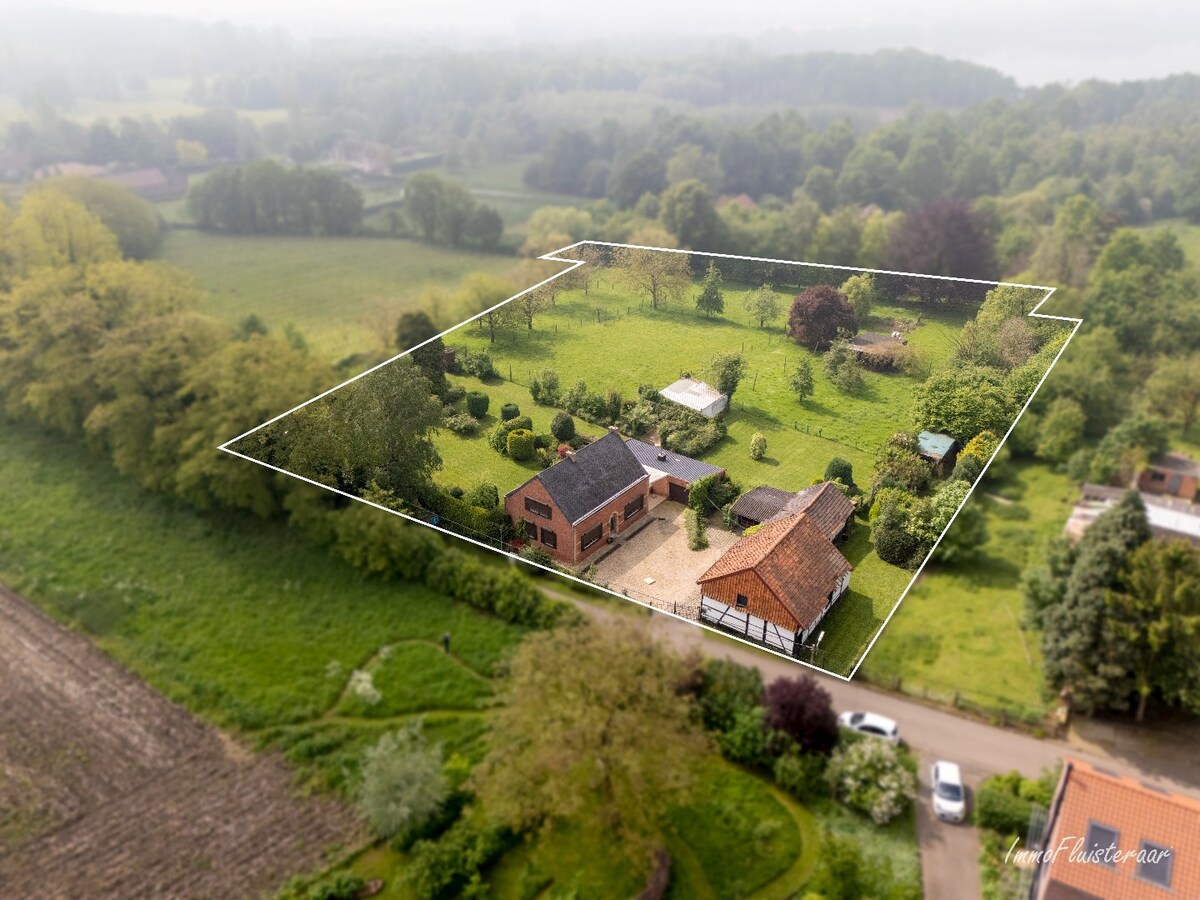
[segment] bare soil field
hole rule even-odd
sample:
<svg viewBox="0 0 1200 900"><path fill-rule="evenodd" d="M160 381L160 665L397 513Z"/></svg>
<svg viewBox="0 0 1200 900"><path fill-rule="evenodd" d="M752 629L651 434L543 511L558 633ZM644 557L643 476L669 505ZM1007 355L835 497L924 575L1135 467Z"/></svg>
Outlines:
<svg viewBox="0 0 1200 900"><path fill-rule="evenodd" d="M328 848L358 843L360 829L346 808L331 799L297 797L289 769L277 758L252 754L157 693L86 640L53 621L18 596L0 586L0 897L256 897L272 893L293 873L321 868Z"/></svg>

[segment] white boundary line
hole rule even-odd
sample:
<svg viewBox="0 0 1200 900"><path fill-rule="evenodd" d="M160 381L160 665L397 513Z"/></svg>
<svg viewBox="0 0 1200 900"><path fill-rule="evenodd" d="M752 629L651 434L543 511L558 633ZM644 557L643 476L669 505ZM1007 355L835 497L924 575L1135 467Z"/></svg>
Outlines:
<svg viewBox="0 0 1200 900"><path fill-rule="evenodd" d="M587 240L583 240L542 255L538 259L554 262L571 263L568 267L422 342L362 372L221 444L217 449L233 456L410 521L517 561L537 568L673 618L821 673L847 682L851 681L873 646L917 581L947 532L982 480L988 469L1082 324L1082 319L1037 313L1056 289L1046 286L817 263ZM267 463L231 449L231 445L434 341L447 335L516 299L586 265L588 261L558 256L585 245L657 251L715 258L844 271L920 278L995 286L1009 286L1046 291L1045 295L1029 313L1029 317L1075 323L1072 331L1018 413L945 528L848 674L843 675L707 625L700 621L675 614L552 567L542 565L469 537Z"/></svg>

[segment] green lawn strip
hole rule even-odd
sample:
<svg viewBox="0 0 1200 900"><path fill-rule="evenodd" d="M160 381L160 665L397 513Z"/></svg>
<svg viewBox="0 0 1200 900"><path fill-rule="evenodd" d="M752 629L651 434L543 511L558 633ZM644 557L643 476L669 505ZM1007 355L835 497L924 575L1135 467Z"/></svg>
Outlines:
<svg viewBox="0 0 1200 900"><path fill-rule="evenodd" d="M862 666L866 677L886 686L900 679L902 691L927 695L951 703L956 696L987 711L1031 719L1041 718L1050 707L1043 693L1039 651L1040 633L1020 628L1023 606L1020 578L1029 565L1040 559L1047 540L1060 533L1079 492L1072 479L1041 463L1010 464L1005 480L984 482L969 502L982 504L988 521L989 536L980 559L960 569L936 567L936 561L908 595ZM1012 501L1009 505L987 499L986 494L996 494Z"/></svg>
<svg viewBox="0 0 1200 900"><path fill-rule="evenodd" d="M788 900L796 896L798 888L806 884L812 876L818 860L821 834L820 827L814 814L795 800L792 796L774 784L767 782L768 789L777 802L785 808L792 817L801 836L801 849L784 872L753 895L756 900Z"/></svg>
<svg viewBox="0 0 1200 900"><path fill-rule="evenodd" d="M403 642L391 645L367 670L380 697L377 703L369 703L350 689L343 695L334 712L337 716L384 718L411 713L430 708L470 710L479 708L492 694L490 681L445 654L436 644Z"/></svg>
<svg viewBox="0 0 1200 900"><path fill-rule="evenodd" d="M24 426L7 424L0 452L0 475L8 485L0 520L0 578L55 614L84 628L108 651L169 696L221 724L250 730L317 718L337 700L348 671L384 645L408 638L436 642L449 630L455 653L476 671L487 672L520 640L522 631L420 587L372 581L283 525L235 515L204 516L181 504L141 490L82 449Z"/></svg>
<svg viewBox="0 0 1200 900"><path fill-rule="evenodd" d="M293 323L315 350L335 360L359 352L379 349L382 341L369 324L374 317L389 321L418 303L424 289L433 283L451 289L464 275L476 271L505 274L516 264L512 257L449 249L397 239L219 235L188 229L168 232L161 255L166 261L193 274L209 296L201 310L233 324L254 313L275 330Z"/></svg>

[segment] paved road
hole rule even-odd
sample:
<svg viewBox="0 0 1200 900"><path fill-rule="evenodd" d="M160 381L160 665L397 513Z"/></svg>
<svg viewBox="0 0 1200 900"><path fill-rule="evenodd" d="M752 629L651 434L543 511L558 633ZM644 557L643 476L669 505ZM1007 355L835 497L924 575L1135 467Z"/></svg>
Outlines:
<svg viewBox="0 0 1200 900"><path fill-rule="evenodd" d="M903 739L920 759L920 793L917 806L917 827L926 900L980 896L978 832L971 826L942 824L929 812L929 768L936 759L946 758L959 763L972 798L980 782L989 775L1016 769L1027 777L1036 777L1068 754L1114 772L1128 775L1159 787L1200 797L1200 754L1195 753L1196 731L1177 735L1155 732L1152 742L1131 737L1129 731L1086 722L1066 740L1043 740L1015 731L990 726L940 708L885 692L860 682L848 682L828 676L819 676L838 710L871 710L898 721ZM784 659L717 636L693 624L653 611L629 613L582 601L549 588L547 592L577 605L590 617L598 619L627 614L648 616L647 628L661 640L682 652L698 650L709 656L724 657L758 668L767 682L808 670Z"/></svg>

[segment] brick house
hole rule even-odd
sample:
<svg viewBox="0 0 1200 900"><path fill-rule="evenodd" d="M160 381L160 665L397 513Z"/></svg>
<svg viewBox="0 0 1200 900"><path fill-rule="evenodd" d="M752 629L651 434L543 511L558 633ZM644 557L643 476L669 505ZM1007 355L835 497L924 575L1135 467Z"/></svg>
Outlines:
<svg viewBox="0 0 1200 900"><path fill-rule="evenodd" d="M761 526L759 530L740 539L697 580L701 590L700 620L791 655L797 654L830 609L848 588L852 566L833 544L825 528L804 512L778 518Z"/></svg>
<svg viewBox="0 0 1200 900"><path fill-rule="evenodd" d="M1138 478L1137 488L1144 493L1163 496L1171 496L1190 502L1195 500L1200 484L1200 464L1183 453L1167 453L1151 461Z"/></svg>
<svg viewBox="0 0 1200 900"><path fill-rule="evenodd" d="M1041 833L1033 836L1032 847L1040 852L1028 896L1032 900L1100 900L1105 897L1144 900L1200 897L1200 801L1164 791L1068 757Z"/></svg>
<svg viewBox="0 0 1200 900"><path fill-rule="evenodd" d="M559 561L569 565L580 564L614 538L646 517L650 477L626 444L614 430L535 475L522 485L505 495L503 506L518 530L523 524L527 542L543 548Z"/></svg>

